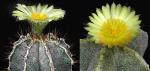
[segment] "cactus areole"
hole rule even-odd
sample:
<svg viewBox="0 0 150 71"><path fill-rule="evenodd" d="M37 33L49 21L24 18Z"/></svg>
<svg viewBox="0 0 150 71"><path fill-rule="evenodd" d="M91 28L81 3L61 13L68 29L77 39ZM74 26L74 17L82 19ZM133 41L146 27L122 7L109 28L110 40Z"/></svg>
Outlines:
<svg viewBox="0 0 150 71"><path fill-rule="evenodd" d="M58 38L54 35L51 33L46 34L48 35L43 35L43 33L42 32L46 25L53 20L58 20L58 19L63 17L65 13L62 9L54 9L53 6L48 7L48 5L44 5L38 4L38 6L27 6L23 4L17 4L16 9L18 10L14 10L12 15L18 18L18 20L26 20L31 24L32 28L32 33L30 34L24 35L20 35L20 36L19 40L14 43L13 49L9 57L9 65L8 69L11 71L72 71L72 67L73 61L71 57L71 53L68 50L70 46L67 44L65 42L63 38Z"/></svg>

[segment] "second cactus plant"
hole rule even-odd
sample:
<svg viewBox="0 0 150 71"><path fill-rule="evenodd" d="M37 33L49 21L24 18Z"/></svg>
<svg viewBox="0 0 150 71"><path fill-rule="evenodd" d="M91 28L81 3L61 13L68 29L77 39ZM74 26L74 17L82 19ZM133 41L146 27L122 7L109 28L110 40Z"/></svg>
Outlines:
<svg viewBox="0 0 150 71"><path fill-rule="evenodd" d="M89 22L87 27L85 28L88 32L88 38L84 39L81 39L80 44L80 70L83 71L150 71L149 66L144 60L142 56L144 54L145 50L147 47L148 40L147 33L141 30L139 24L142 22L139 20L139 16L135 14L135 11L131 10L130 7L122 6L119 4L117 5L114 3L111 5L106 4L106 6L102 6L102 9L96 9L96 13L92 13L92 16L88 17L90 18L90 22Z"/></svg>

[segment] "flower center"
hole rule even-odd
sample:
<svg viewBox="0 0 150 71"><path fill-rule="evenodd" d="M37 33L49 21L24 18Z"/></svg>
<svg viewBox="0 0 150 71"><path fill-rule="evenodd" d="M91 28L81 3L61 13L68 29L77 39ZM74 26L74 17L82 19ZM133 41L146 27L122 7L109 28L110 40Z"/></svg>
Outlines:
<svg viewBox="0 0 150 71"><path fill-rule="evenodd" d="M48 18L46 14L39 13L37 12L33 12L31 16L33 20L37 20L42 21Z"/></svg>
<svg viewBox="0 0 150 71"><path fill-rule="evenodd" d="M116 46L120 46L125 44L129 42L131 38L131 32L130 32L128 27L126 23L118 19L110 19L105 22L104 23L101 27L99 33L98 34L100 39L100 43L102 43L109 46L109 47Z"/></svg>

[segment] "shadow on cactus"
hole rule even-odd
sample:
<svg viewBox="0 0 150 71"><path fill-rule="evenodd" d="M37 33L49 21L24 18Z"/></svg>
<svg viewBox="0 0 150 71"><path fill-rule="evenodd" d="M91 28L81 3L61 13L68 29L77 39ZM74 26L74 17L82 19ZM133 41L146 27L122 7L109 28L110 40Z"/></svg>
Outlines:
<svg viewBox="0 0 150 71"><path fill-rule="evenodd" d="M92 13L92 16L89 16L90 22L89 22L87 27L84 28L88 31L88 37L85 39L81 39L80 42L80 70L83 71L150 71L149 66L144 60L142 56L144 53L148 43L148 38L147 33L141 30L139 24L142 22L139 20L139 16L135 14L135 11L130 9L130 7L122 6L119 4L117 5L113 3L114 4L110 5L106 4L106 6L102 6L102 9L96 9L96 13Z"/></svg>
<svg viewBox="0 0 150 71"><path fill-rule="evenodd" d="M54 35L51 33L49 33L45 35L42 32L48 23L54 20L58 20L59 18L63 18L65 11L61 9L56 9L52 6L38 4L37 6L27 6L23 4L17 4L16 8L17 9L12 12L14 17L17 17L18 20L27 20L30 24L32 28L32 31L29 35L29 33L26 35L20 35L20 36L19 40L14 43L13 49L9 57L9 65L8 69L11 71L72 71L72 67L73 61L71 57L71 53L67 50L71 47L67 44L66 44L64 39L62 38L58 38Z"/></svg>

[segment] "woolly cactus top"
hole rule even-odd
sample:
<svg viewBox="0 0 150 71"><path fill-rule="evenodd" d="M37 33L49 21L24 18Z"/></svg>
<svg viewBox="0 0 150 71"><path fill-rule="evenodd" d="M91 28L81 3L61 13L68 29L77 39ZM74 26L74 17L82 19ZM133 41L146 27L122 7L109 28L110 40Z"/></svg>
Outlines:
<svg viewBox="0 0 150 71"><path fill-rule="evenodd" d="M92 13L92 16L89 16L91 22L89 22L87 27L86 28L87 32L88 30L88 34L92 36L92 41L93 39L96 43L101 44L105 46L109 46L107 47L111 48L114 46L121 46L121 47L126 45L127 44L132 41L132 39L136 37L138 35L140 28L139 24L142 22L139 20L139 16L137 15L135 15L135 11L131 10L130 7L122 6L119 4L117 5L113 3L111 6L107 4L106 6L102 6L102 9L96 9L96 13Z"/></svg>
<svg viewBox="0 0 150 71"><path fill-rule="evenodd" d="M32 28L33 28L35 34L42 34L42 31L45 26L50 22L54 20L58 20L60 18L64 17L65 11L61 9L54 9L54 7L52 6L49 7L48 5L44 5L38 4L37 6L33 5L31 6L27 6L23 4L17 4L16 9L15 11L14 9L12 16L13 14L13 16L18 18L18 20L27 20L32 24Z"/></svg>

